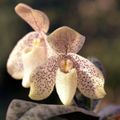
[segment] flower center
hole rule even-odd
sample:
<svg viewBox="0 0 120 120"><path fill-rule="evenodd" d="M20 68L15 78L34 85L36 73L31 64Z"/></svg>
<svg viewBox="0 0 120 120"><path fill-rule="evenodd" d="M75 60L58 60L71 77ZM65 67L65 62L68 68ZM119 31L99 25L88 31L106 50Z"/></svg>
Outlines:
<svg viewBox="0 0 120 120"><path fill-rule="evenodd" d="M59 66L61 71L67 73L73 68L73 62L69 59L63 59L62 61L61 59Z"/></svg>
<svg viewBox="0 0 120 120"><path fill-rule="evenodd" d="M42 40L37 38L38 39L34 39L32 42L32 45L38 47L40 46Z"/></svg>
<svg viewBox="0 0 120 120"><path fill-rule="evenodd" d="M24 49L24 53L26 53L26 54L32 51L34 47L39 47L41 43L41 39L37 39L39 38L35 39L32 41L33 48L28 47Z"/></svg>

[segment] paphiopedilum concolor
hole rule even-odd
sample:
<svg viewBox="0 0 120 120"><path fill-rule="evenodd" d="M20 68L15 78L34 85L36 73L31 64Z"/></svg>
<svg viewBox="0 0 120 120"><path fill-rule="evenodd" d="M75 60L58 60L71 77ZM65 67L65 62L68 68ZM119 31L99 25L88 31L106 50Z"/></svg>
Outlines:
<svg viewBox="0 0 120 120"><path fill-rule="evenodd" d="M30 33L21 40L14 49L9 58L7 66L8 66L8 72L15 78L19 77L22 78L23 76L23 86L26 87L30 87L30 90L29 97L34 100L42 100L48 97L52 92L55 85L57 93L60 99L63 104L67 105L71 104L73 98L75 94L77 87L79 90L83 95L92 99L98 99L104 97L106 93L105 94L104 85L104 79L103 75L99 69L91 62L87 59L77 54L76 54L82 47L84 43L85 39L85 37L79 33L72 29L66 26L61 27L56 30L52 33L50 35L46 36L45 32L47 32L48 28L48 18L43 13L33 9L23 4L19 4L16 8L17 13L26 21L32 26L35 31L36 32ZM38 17L40 13L42 17ZM35 23L37 22L38 24Z"/></svg>
<svg viewBox="0 0 120 120"><path fill-rule="evenodd" d="M92 99L99 99L105 96L104 83L104 79L103 75L99 69L92 63L87 59L81 56L76 54L82 47L85 40L85 37L80 34L72 29L68 27L64 26L64 27L59 28L52 33L47 37L47 39L52 48L58 53L57 55L50 58L47 61L43 66L38 66L32 73L30 78L31 84L29 96L33 99L36 100L40 100L46 98L50 95L53 90L54 86L55 85L58 95L63 104L67 105L71 104L71 102L75 94L77 87L81 93L87 97L91 98Z"/></svg>
<svg viewBox="0 0 120 120"><path fill-rule="evenodd" d="M23 79L22 81L22 85L25 87L29 87L29 77L31 73L31 71L39 65L45 63L48 58L55 54L55 53L50 47L46 39L47 37L46 32L48 31L49 25L49 20L47 16L42 12L37 10L35 10L28 6L22 3L19 3L15 8L16 13L28 23L35 31L33 31L24 36L21 40L19 40L17 44L12 51L8 59L7 66L8 73L14 78L17 79Z"/></svg>

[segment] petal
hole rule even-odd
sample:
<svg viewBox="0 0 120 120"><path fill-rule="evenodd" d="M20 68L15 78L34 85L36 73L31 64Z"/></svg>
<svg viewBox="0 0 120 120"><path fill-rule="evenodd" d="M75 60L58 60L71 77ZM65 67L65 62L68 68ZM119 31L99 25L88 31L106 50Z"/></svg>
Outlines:
<svg viewBox="0 0 120 120"><path fill-rule="evenodd" d="M92 63L89 60L82 57L76 54L71 53L68 55L74 63L77 70L78 78L78 88L81 92L81 93L87 97L91 98L92 99L96 99L103 98L105 95L106 94L104 88L104 79L103 75L99 69Z"/></svg>
<svg viewBox="0 0 120 120"><path fill-rule="evenodd" d="M30 90L29 97L34 100L41 100L46 98L50 95L53 90L55 82L55 76L58 63L57 62L57 57L55 56L50 58L49 58L47 62L43 65L38 67L31 73L30 82Z"/></svg>
<svg viewBox="0 0 120 120"><path fill-rule="evenodd" d="M71 69L70 72L66 73L60 71L62 70L58 69L56 75L56 90L58 94L60 99L64 105L70 105L75 94L77 86L77 74L76 69Z"/></svg>
<svg viewBox="0 0 120 120"><path fill-rule="evenodd" d="M22 3L18 4L15 8L16 13L23 19L36 31L42 32L41 31L46 33L48 31L49 27L49 20L45 13L44 13L41 11L33 9L29 6L25 4Z"/></svg>
<svg viewBox="0 0 120 120"><path fill-rule="evenodd" d="M99 68L102 73L104 77L105 78L106 78L106 74L105 69L103 65L100 60L94 57L88 57L89 60L98 68Z"/></svg>
<svg viewBox="0 0 120 120"><path fill-rule="evenodd" d="M40 38L40 36L38 32L31 32L26 35L20 40L19 40L17 44L12 51L9 56L7 63L7 70L8 72L13 78L18 79L22 79L23 75L23 65L21 55L24 49L27 48L31 48L32 46L32 41L35 39Z"/></svg>
<svg viewBox="0 0 120 120"><path fill-rule="evenodd" d="M25 52L27 51L26 49L24 53L23 51L22 57L24 72L22 83L22 86L28 88L26 87L30 87L30 75L33 70L39 65L40 65L44 64L47 60L47 51L45 42L44 41L44 45L36 46L34 46L30 52Z"/></svg>
<svg viewBox="0 0 120 120"><path fill-rule="evenodd" d="M53 49L55 49L57 52L62 53L70 53L68 52L76 53L81 49L84 43L85 39L85 37L74 30L66 26L62 26L64 27L61 27L56 30L51 34L49 35L47 39L48 39L48 41Z"/></svg>

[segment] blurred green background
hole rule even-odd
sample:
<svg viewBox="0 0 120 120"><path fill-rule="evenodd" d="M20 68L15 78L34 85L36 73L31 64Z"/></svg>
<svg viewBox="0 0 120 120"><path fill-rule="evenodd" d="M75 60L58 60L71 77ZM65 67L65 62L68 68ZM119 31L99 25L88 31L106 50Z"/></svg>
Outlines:
<svg viewBox="0 0 120 120"><path fill-rule="evenodd" d="M94 56L101 60L105 67L106 71L106 82L105 86L107 91L107 97L120 104L120 95L119 91L120 83L120 30L120 0L0 0L0 120L4 120L7 108L11 100L15 98L30 100L28 96L29 89L22 88L20 80L15 80L9 76L6 70L6 64L9 54L18 40L31 30L32 32L32 28L19 17L18 17L14 11L14 7L21 2L25 3L31 6L36 9L40 9L46 13L50 19L50 26L49 33L50 33L57 28L65 25L71 27L85 36L86 36L86 41L82 49L79 54L85 57ZM56 93L54 92L48 99L41 102L46 103L59 103Z"/></svg>

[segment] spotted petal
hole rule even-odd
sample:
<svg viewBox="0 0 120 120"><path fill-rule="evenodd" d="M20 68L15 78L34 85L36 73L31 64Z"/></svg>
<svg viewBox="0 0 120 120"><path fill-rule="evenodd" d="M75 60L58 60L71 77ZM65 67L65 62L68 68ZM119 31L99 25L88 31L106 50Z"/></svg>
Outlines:
<svg viewBox="0 0 120 120"><path fill-rule="evenodd" d="M59 28L49 35L47 39L48 39L48 41L54 50L55 49L57 52L62 53L70 53L68 52L76 53L81 49L84 43L85 39L85 37L74 30L66 26L61 27Z"/></svg>
<svg viewBox="0 0 120 120"><path fill-rule="evenodd" d="M19 4L15 7L15 9L16 13L23 19L36 31L41 32L41 31L46 33L48 31L49 27L49 20L45 13L44 13L41 11L33 9L29 6L25 4L21 3Z"/></svg>
<svg viewBox="0 0 120 120"><path fill-rule="evenodd" d="M87 97L91 98L92 99L96 99L103 98L105 95L106 94L104 88L104 79L103 75L99 69L92 63L88 60L89 59L83 58L83 57L73 53L71 53L69 54L70 60L71 58L74 63L77 70L78 78L78 88L81 92L81 93Z"/></svg>
<svg viewBox="0 0 120 120"><path fill-rule="evenodd" d="M38 67L31 73L30 82L30 90L29 97L34 100L41 100L46 98L50 95L53 90L55 83L55 76L58 63L57 59L58 58L54 56L54 57L49 58L47 62L43 65Z"/></svg>
<svg viewBox="0 0 120 120"><path fill-rule="evenodd" d="M19 40L17 44L14 48L9 56L7 63L7 68L8 72L13 78L18 79L22 79L23 75L23 64L21 56L22 53L25 48L31 48L32 46L32 41L35 39L40 38L40 34L37 32L31 32L26 35L20 40Z"/></svg>

